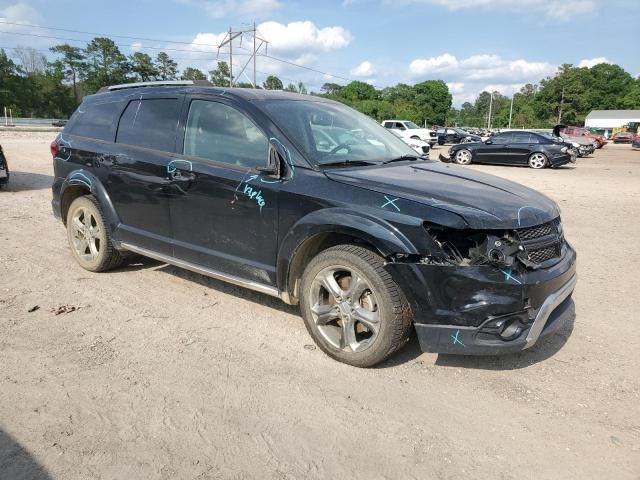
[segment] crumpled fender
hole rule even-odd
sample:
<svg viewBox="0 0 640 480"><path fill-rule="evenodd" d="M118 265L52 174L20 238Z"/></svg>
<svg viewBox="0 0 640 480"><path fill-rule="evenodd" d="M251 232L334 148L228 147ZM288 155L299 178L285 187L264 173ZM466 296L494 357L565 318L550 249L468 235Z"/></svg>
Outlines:
<svg viewBox="0 0 640 480"><path fill-rule="evenodd" d="M289 268L292 260L300 247L309 239L319 234L328 233L344 234L358 238L374 246L384 256L400 253L409 255L418 254L419 250L404 234L390 223L383 219L367 213L338 207L334 208L317 210L300 219L287 233L283 239L279 250L277 264L277 278L280 289L285 292L288 284ZM424 239L428 237L425 232Z"/></svg>
<svg viewBox="0 0 640 480"><path fill-rule="evenodd" d="M101 182L95 175L88 171L80 168L69 173L61 185L60 194L60 199L64 198L65 192L69 187L78 186L85 188L97 199L103 214L105 222L107 222L113 232L121 222L117 213L109 196Z"/></svg>

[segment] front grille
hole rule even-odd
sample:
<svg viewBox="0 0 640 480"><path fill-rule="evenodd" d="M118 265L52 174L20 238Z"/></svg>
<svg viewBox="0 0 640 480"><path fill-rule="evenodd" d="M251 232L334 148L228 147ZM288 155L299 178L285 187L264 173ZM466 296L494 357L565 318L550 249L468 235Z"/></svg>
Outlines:
<svg viewBox="0 0 640 480"><path fill-rule="evenodd" d="M538 265L561 256L564 239L559 219L533 227L518 229L516 231L529 261L534 264Z"/></svg>
<svg viewBox="0 0 640 480"><path fill-rule="evenodd" d="M535 263L539 264L557 257L559 256L559 247L553 246L534 250L528 252L529 260Z"/></svg>
<svg viewBox="0 0 640 480"><path fill-rule="evenodd" d="M559 222L555 220L544 224L532 227L520 229L517 230L519 236L521 240L530 240L535 239L558 232L558 228Z"/></svg>

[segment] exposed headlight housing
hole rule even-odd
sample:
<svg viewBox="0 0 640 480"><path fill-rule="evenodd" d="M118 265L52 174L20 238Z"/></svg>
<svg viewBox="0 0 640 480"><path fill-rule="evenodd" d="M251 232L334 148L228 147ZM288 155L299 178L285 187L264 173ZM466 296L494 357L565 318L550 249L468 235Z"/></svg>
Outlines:
<svg viewBox="0 0 640 480"><path fill-rule="evenodd" d="M562 147L561 150L562 153L567 153L569 149L567 148L569 147Z"/></svg>

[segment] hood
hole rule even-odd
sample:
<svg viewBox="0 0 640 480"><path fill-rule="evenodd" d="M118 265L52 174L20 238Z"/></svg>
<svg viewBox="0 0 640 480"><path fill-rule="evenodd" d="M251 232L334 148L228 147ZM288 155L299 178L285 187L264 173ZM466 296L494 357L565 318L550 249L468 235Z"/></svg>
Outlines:
<svg viewBox="0 0 640 480"><path fill-rule="evenodd" d="M419 203L454 213L462 217L471 228L482 229L507 229L528 227L546 223L558 217L560 212L556 203L544 195L517 183L462 167L434 162L407 163L370 168L363 168L343 170L331 170L324 172L332 180Z"/></svg>

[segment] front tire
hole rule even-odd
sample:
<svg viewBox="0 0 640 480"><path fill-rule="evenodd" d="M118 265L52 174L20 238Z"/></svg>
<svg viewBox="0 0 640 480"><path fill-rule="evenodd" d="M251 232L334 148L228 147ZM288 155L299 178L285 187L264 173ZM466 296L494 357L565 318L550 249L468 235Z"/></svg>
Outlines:
<svg viewBox="0 0 640 480"><path fill-rule="evenodd" d="M384 360L405 344L411 322L410 308L402 291L384 267L384 259L368 249L353 245L340 245L323 251L310 262L303 273L300 295L300 305L306 328L318 347L329 356L341 362L358 367L370 367Z"/></svg>
<svg viewBox="0 0 640 480"><path fill-rule="evenodd" d="M114 247L111 238L111 233L103 218L102 212L96 199L92 196L77 197L71 204L67 214L67 234L70 247L75 258L82 268L94 272L106 271L117 267L123 262L123 256Z"/></svg>
<svg viewBox="0 0 640 480"><path fill-rule="evenodd" d="M547 156L542 153L537 152L532 154L529 158L528 162L530 167L534 169L542 169L544 168L549 164Z"/></svg>
<svg viewBox="0 0 640 480"><path fill-rule="evenodd" d="M460 165L467 165L471 164L472 160L472 154L470 150L466 149L462 149L457 152L456 153L454 158L456 163Z"/></svg>

